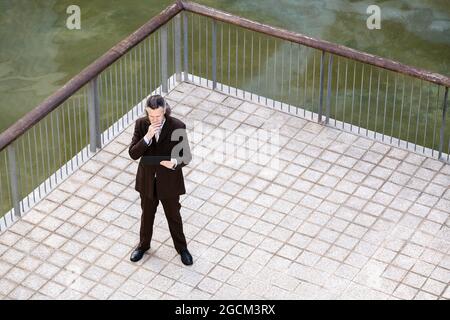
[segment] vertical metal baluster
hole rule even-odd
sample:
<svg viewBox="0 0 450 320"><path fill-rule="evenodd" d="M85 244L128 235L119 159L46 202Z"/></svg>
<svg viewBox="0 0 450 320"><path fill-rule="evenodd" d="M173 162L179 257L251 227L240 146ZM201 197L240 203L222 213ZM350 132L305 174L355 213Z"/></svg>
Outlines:
<svg viewBox="0 0 450 320"><path fill-rule="evenodd" d="M24 196L28 193L26 193L26 188L27 184L25 180L27 175L26 174L26 166L24 162L24 158L20 159L20 153L19 140L16 140L15 145L16 143L17 154L16 154L19 159L16 164L17 170L18 195L19 205L20 214L24 213L25 211L25 200ZM24 138L20 139L23 144L23 139ZM20 165L23 164L23 167Z"/></svg>
<svg viewBox="0 0 450 320"><path fill-rule="evenodd" d="M243 77L242 88L244 97L245 99L245 86L246 84L245 79L246 81L245 76L246 58L246 33L244 28L242 31L244 36L243 37L243 64L242 73Z"/></svg>
<svg viewBox="0 0 450 320"><path fill-rule="evenodd" d="M307 54L308 49L305 47L305 64L304 83L304 93L303 98L304 102L303 105L304 115L302 115L306 118L307 99L307 88L308 70L308 52Z"/></svg>
<svg viewBox="0 0 450 320"><path fill-rule="evenodd" d="M403 84L402 95L401 110L400 115L399 132L399 138L398 145L400 145L401 135L401 131L403 116L403 107L404 103L405 85L405 78L403 75Z"/></svg>
<svg viewBox="0 0 450 320"><path fill-rule="evenodd" d="M102 145L103 145L103 136L102 134L104 126L104 120L102 116L103 115L105 111L103 109L101 115L99 111L98 124L99 144ZM103 87L102 89L103 84L102 77L102 73L101 73L97 75L98 87L98 92L99 110L101 109L100 103L103 102Z"/></svg>
<svg viewBox="0 0 450 320"><path fill-rule="evenodd" d="M260 87L261 89L261 35L258 35L259 45L258 43L259 48L258 53L258 104L260 101L261 91Z"/></svg>
<svg viewBox="0 0 450 320"><path fill-rule="evenodd" d="M199 82L200 86L202 84L201 79L202 81L202 74L201 55L201 46L202 42L201 33L201 17L202 16L198 15L198 40L199 38L198 47L198 72Z"/></svg>
<svg viewBox="0 0 450 320"><path fill-rule="evenodd" d="M89 127L88 110L88 98L89 100L88 92L85 92L87 93L83 95L84 101L84 105L83 110L84 108L85 124L85 137L86 143L82 145L86 153L86 159L88 158L89 154L88 148L89 134L88 125ZM95 118L96 128L96 138L97 136L96 143L100 145L100 136L99 113L98 111ZM97 90L96 88L97 102L97 110L98 108L98 84L96 84ZM86 87L85 91L89 90Z"/></svg>
<svg viewBox="0 0 450 320"><path fill-rule="evenodd" d="M231 80L231 25L228 25L228 94L230 94Z"/></svg>
<svg viewBox="0 0 450 320"><path fill-rule="evenodd" d="M73 159L72 152L73 148L72 141L72 132L70 114L70 107L67 103L68 107L66 108L67 110L67 121L69 128L69 135L70 147L69 154L71 165L71 171L73 172L74 167L73 166ZM72 106L74 103L73 98L72 100Z"/></svg>
<svg viewBox="0 0 450 320"><path fill-rule="evenodd" d="M441 160L442 160L442 156L444 140L445 127L446 123L446 116L447 108L448 102L447 104L448 94L448 87L445 87L445 89L443 105L442 119L440 131L439 153L438 158L438 159Z"/></svg>
<svg viewBox="0 0 450 320"><path fill-rule="evenodd" d="M0 169L0 208L2 215L5 211L6 213L7 208L4 209L3 207L6 203L6 198L3 193L3 188L4 188L2 184L3 179L2 175L3 176L2 170L3 166L1 166ZM1 223L0 226L0 231L3 231L1 227ZM6 166L6 161L5 163L5 168ZM4 214L2 218L4 219ZM5 152L5 156L6 158L6 154ZM1 160L0 162L1 164ZM34 196L34 193L33 194Z"/></svg>
<svg viewBox="0 0 450 320"><path fill-rule="evenodd" d="M361 127L361 123L362 105L363 93L364 75L364 64L362 65L361 80L360 98L359 119L358 120L358 135L360 132Z"/></svg>
<svg viewBox="0 0 450 320"><path fill-rule="evenodd" d="M430 93L430 83L428 83L427 100L427 104L425 116L425 124L424 135L423 144L423 148L422 152L424 153L425 151L426 139L427 131L427 127L429 111Z"/></svg>
<svg viewBox="0 0 450 320"><path fill-rule="evenodd" d="M105 131L107 127L107 116L106 118L107 113L106 106L107 100L105 84L106 78L106 71L103 71L99 76L99 111L102 111L99 115L99 120L100 124L99 128L100 136L100 145L103 146L105 145L106 136L106 132ZM104 107L101 106L104 105Z"/></svg>
<svg viewBox="0 0 450 320"><path fill-rule="evenodd" d="M37 141L37 136L36 129L36 125L34 125L33 128L34 145L35 151L36 170L37 172L37 179L38 183L40 179L39 170L39 162L38 153L37 146L38 148ZM39 195L39 199L41 196L41 192L39 187L38 189Z"/></svg>
<svg viewBox="0 0 450 320"><path fill-rule="evenodd" d="M51 171L51 163L50 165L51 160L49 147L49 143L47 143L45 149L46 147L48 161L47 162L47 167L48 171L46 176L48 177L50 175ZM48 121L48 117L45 117L43 120L45 127L45 133L46 141L48 142L49 140L48 131L48 127L47 123ZM51 190L52 184L52 182L50 178L49 181L50 185L49 187Z"/></svg>
<svg viewBox="0 0 450 320"><path fill-rule="evenodd" d="M78 100L78 114L79 120L80 138L80 145L81 157L82 163L84 159L82 150L84 146L83 141L83 134L82 121L81 112L82 114L81 98L79 95ZM85 95L86 94L83 94L83 99Z"/></svg>
<svg viewBox="0 0 450 320"><path fill-rule="evenodd" d="M158 78L159 80L159 94L162 95L163 95L163 85L162 66L162 47L161 49L162 44L162 40L161 29L159 29L157 35L158 33L158 59L157 59L159 66L158 68L159 72Z"/></svg>
<svg viewBox="0 0 450 320"><path fill-rule="evenodd" d="M345 59L346 64L345 65L345 75L344 92L343 108L342 125L342 129L344 129L345 118L346 106L347 87L348 71L348 61L349 60Z"/></svg>
<svg viewBox="0 0 450 320"><path fill-rule="evenodd" d="M52 171L49 173L51 174L50 179L53 175L52 173L54 172L55 182L56 185L57 183L57 178L56 171L59 166L57 164L57 157L55 153L56 153L54 129L53 111L51 112L50 113L50 127L52 138L51 136L52 146L52 150L53 166Z"/></svg>
<svg viewBox="0 0 450 320"><path fill-rule="evenodd" d="M277 41L274 37L274 70L273 75L274 79L274 83L277 87L278 83L277 85ZM275 104L276 94L275 95L276 90L275 90L273 95L272 96L272 107L275 108Z"/></svg>
<svg viewBox="0 0 450 320"><path fill-rule="evenodd" d="M194 26L195 22L193 14L191 14L191 26L192 24L191 33L191 62L192 68L191 79L193 83L194 81L194 44Z"/></svg>
<svg viewBox="0 0 450 320"><path fill-rule="evenodd" d="M133 49L134 53L134 66L133 70L134 76L134 94L135 100L136 102L132 105L133 109L136 105L139 110L139 103L141 99L139 97L139 92L138 75L139 71L137 53L137 47L136 47ZM125 112L127 112L127 121L129 124L128 117L128 108L131 106L127 106ZM167 62L166 60L166 64L167 66Z"/></svg>
<svg viewBox="0 0 450 320"><path fill-rule="evenodd" d="M283 42L281 45L281 90L280 99L279 99L281 103L281 109L282 111L282 106L284 98L284 90L283 92L284 86L284 51Z"/></svg>
<svg viewBox="0 0 450 320"><path fill-rule="evenodd" d="M156 33L153 39L153 48L154 52L153 57L154 69L155 83L154 82L155 89L154 89L156 92L157 94L157 89L159 85L158 79L159 81L159 74L157 64L157 56L158 48L156 42Z"/></svg>
<svg viewBox="0 0 450 320"><path fill-rule="evenodd" d="M61 139L60 121L60 115L62 112L63 105L62 105L58 107L58 110L56 114L57 118L57 135L59 150L59 159L60 165L59 163L60 171L60 175L61 181L63 178L62 171L63 167L63 163L67 162L66 161L65 157L64 160L62 157L63 150L65 150L65 144L64 147L61 143ZM63 127L63 131L64 133L64 123L62 123ZM65 140L65 133L62 134ZM64 155L65 156L65 152Z"/></svg>
<svg viewBox="0 0 450 320"><path fill-rule="evenodd" d="M134 51L134 69L131 65L130 68L131 82L133 82L133 72L134 74L134 85L135 83L134 90L134 98L135 98L134 102L131 106L131 107L133 107L139 104L141 99L140 99L139 95L138 84L138 75L139 71L137 55L137 48L135 47L133 51ZM127 112L130 107L130 106L130 105L127 106ZM127 116L127 123L129 123L128 118ZM133 91L130 93L133 94ZM131 51L130 54L131 56ZM128 111L127 114L128 116Z"/></svg>
<svg viewBox="0 0 450 320"><path fill-rule="evenodd" d="M132 48L134 49L128 53L129 61L129 68L127 68L126 63L126 59L124 59L124 75L126 90L126 94L128 97L128 88L127 79L129 75L130 90L129 95L132 103L126 102L125 111L128 115L128 110L130 106L135 106L138 101L137 88L136 67L137 61L136 52L136 48ZM134 55L134 64L133 61L133 53ZM122 114L123 117L126 114Z"/></svg>
<svg viewBox="0 0 450 320"><path fill-rule="evenodd" d="M217 43L217 23L214 19L212 22L212 77L213 87L212 85L213 90L215 90L217 86L217 47L216 49Z"/></svg>
<svg viewBox="0 0 450 320"><path fill-rule="evenodd" d="M208 45L208 39L208 18L205 18L205 52L206 68L205 66L206 72L206 86L209 87L209 63L208 56L209 58Z"/></svg>
<svg viewBox="0 0 450 320"><path fill-rule="evenodd" d="M172 41L172 45L170 49L172 57L172 67L170 72L168 73L173 76L172 77L172 86L168 89L170 90L174 87L176 83L176 79L179 75L179 72L177 73L176 49L175 28L175 23L178 16L178 14L171 22L171 28L172 32L171 33ZM142 66L141 69L142 71Z"/></svg>
<svg viewBox="0 0 450 320"><path fill-rule="evenodd" d="M221 42L220 47L220 60L221 78L221 89L223 92L223 85L224 81L223 76L223 55L224 57L223 50L223 23L220 23Z"/></svg>
<svg viewBox="0 0 450 320"><path fill-rule="evenodd" d="M420 110L421 106L422 90L422 80L420 80L419 91L419 102L417 112L416 132L415 137L415 144L414 149L416 152L417 145L417 141L419 128Z"/></svg>
<svg viewBox="0 0 450 320"><path fill-rule="evenodd" d="M119 69L120 87L120 98L121 108L120 117L122 124L122 128L126 127L125 126L124 121L124 113L125 115L124 109L123 88L124 90L123 81L123 70L122 72L123 66L122 59L120 59L119 62ZM125 55L125 59L126 61L126 57ZM119 128L118 131L119 132L120 132Z"/></svg>
<svg viewBox="0 0 450 320"><path fill-rule="evenodd" d="M297 78L296 93L296 97L295 102L296 100L296 105L298 104L299 106L300 102L299 104L300 96L299 98L300 90L301 90L300 87L300 50L301 48L299 44L297 44L298 53L297 56ZM296 107L296 113L298 116L298 107Z"/></svg>
<svg viewBox="0 0 450 320"><path fill-rule="evenodd" d="M265 86L265 95L266 99L265 103L267 107L268 89L268 75L269 69L268 65L269 55L269 38L267 38L266 45L266 69Z"/></svg>
<svg viewBox="0 0 450 320"><path fill-rule="evenodd" d="M151 95L153 91L153 81L154 75L152 71L152 59L153 53L151 43L151 35L148 39L148 45L149 51L148 55L149 63L149 94ZM187 77L184 81L188 81ZM186 74L188 74L188 72L186 69Z"/></svg>
<svg viewBox="0 0 450 320"><path fill-rule="evenodd" d="M143 111L143 105L142 101L144 100L144 92L143 83L145 86L145 83L143 81L143 76L142 74L144 69L145 71L145 65L143 70L142 64L142 43L140 43L139 48L139 65L140 83L139 82L140 93L139 102L138 113Z"/></svg>
<svg viewBox="0 0 450 320"><path fill-rule="evenodd" d="M39 127L39 136L41 151L42 162L42 166L43 176L45 177L48 175L44 174L46 173L45 168L45 160L44 151L42 145L42 141L43 137L42 132L42 122L40 122L38 123ZM47 187L45 182L45 178L44 179L44 192L47 193Z"/></svg>
<svg viewBox="0 0 450 320"><path fill-rule="evenodd" d="M321 52L320 67L320 78L319 97L318 117L318 123L322 123L323 105L323 96L324 76L324 65L325 55L325 51L322 50Z"/></svg>
<svg viewBox="0 0 450 320"><path fill-rule="evenodd" d="M148 79L147 72L147 49L146 40L149 38L146 38L143 43L144 57L144 70L143 68L144 76L144 97L141 98L143 98L148 96L148 84L147 77ZM141 110L139 110L142 114L144 106L141 106ZM180 74L180 79L177 81L181 81L181 73ZM179 71L180 73L181 71L181 66Z"/></svg>
<svg viewBox="0 0 450 320"><path fill-rule="evenodd" d="M370 111L371 95L372 77L372 73L373 69L371 65L370 69L369 82L369 88L368 105L367 117L366 128L366 136L368 136L369 126L369 119Z"/></svg>
<svg viewBox="0 0 450 320"><path fill-rule="evenodd" d="M447 163L450 159L450 136L449 139L447 147Z"/></svg>
<svg viewBox="0 0 450 320"><path fill-rule="evenodd" d="M384 113L383 122L383 126L382 141L384 141L385 132L386 119L387 105L387 101L389 85L389 73L387 73L386 76L386 81L385 96Z"/></svg>
<svg viewBox="0 0 450 320"><path fill-rule="evenodd" d="M107 135L108 142L109 140L109 126L110 128L109 122L109 118L110 112L109 108L110 100L109 102L110 96L110 92L108 88L108 73L110 74L109 70L105 71L105 82L104 80L105 86L105 95L104 95L106 111L105 120L105 129L108 131L104 133L105 137L105 140ZM104 140L102 145L106 144L104 143L106 142Z"/></svg>
<svg viewBox="0 0 450 320"><path fill-rule="evenodd" d="M289 71L288 88L288 112L290 112L290 108L291 104L290 102L291 90L291 82L292 64L292 42L289 42Z"/></svg>
<svg viewBox="0 0 450 320"><path fill-rule="evenodd" d="M350 119L351 117L350 124L350 131L352 131L353 125L354 107L355 93L356 75L356 61L354 61L353 75L353 79L352 94L351 112L351 114Z"/></svg>
<svg viewBox="0 0 450 320"><path fill-rule="evenodd" d="M326 110L326 119L324 123L329 124L330 113L331 105L331 100L332 80L332 74L333 58L333 54L330 53L329 56L328 67L327 86L327 91ZM323 91L322 89L322 93L323 95Z"/></svg>
<svg viewBox="0 0 450 320"><path fill-rule="evenodd" d="M64 141L67 141L68 138L70 138L70 130L68 135L66 135L66 125L68 125L69 119L66 120L65 109L67 109L67 103L64 103L61 107L61 115L62 121L63 133ZM68 151L70 156L70 150L68 150L68 143L64 143L64 160L66 172L66 176L68 176L69 172L69 157L66 155Z"/></svg>
<svg viewBox="0 0 450 320"><path fill-rule="evenodd" d="M112 126L113 131L112 136L114 137L115 135L115 131L117 130L118 132L119 120L119 113L118 109L119 109L118 103L119 105L118 85L118 72L117 67L118 63L117 62L114 64L115 82L114 81L115 89L115 97L114 101L115 101L114 105L113 118L113 128ZM115 118L114 116L115 113Z"/></svg>
<svg viewBox="0 0 450 320"><path fill-rule="evenodd" d="M335 97L336 95L335 104L334 123L335 127L336 125L338 114L338 108L339 100L338 102L339 92L339 87L340 69L340 60L338 55L337 57L337 69L336 88L336 92ZM332 66L332 58L331 60L331 64L328 65ZM330 89L331 87L331 82L330 84ZM330 90L330 95L331 93L331 88ZM328 112L328 117L330 116ZM332 54L331 55L332 57ZM332 76L332 73L331 74ZM345 100L345 97L344 98Z"/></svg>
<svg viewBox="0 0 450 320"><path fill-rule="evenodd" d="M114 119L114 104L115 106L114 99L114 91L112 83L113 83L113 75L112 68L110 68L109 71L109 86L111 89L109 93L110 93L111 105L111 112L109 116L111 117L111 122L112 136L114 136L114 125L116 121ZM109 134L109 129L108 131L108 136Z"/></svg>
<svg viewBox="0 0 450 320"><path fill-rule="evenodd" d="M133 86L132 75L131 71L127 71L132 69L132 51L127 54L123 56L120 60L123 60L124 66L124 77L125 87L122 86L122 81L121 84L121 92L125 91L125 96L126 110L128 110L129 106L135 106L132 94L133 92ZM129 96L128 87L128 77L130 77L130 94ZM129 68L127 65L127 57L129 57ZM123 112L121 116L124 116ZM129 98L130 100L131 98L131 104L130 102Z"/></svg>
<svg viewBox="0 0 450 320"><path fill-rule="evenodd" d="M374 136L376 139L377 131L377 122L378 118L379 100L380 82L381 72L382 71L378 70L378 78L377 87L376 104L375 122Z"/></svg>
<svg viewBox="0 0 450 320"><path fill-rule="evenodd" d="M391 127L390 142L392 145L392 141L394 133L394 124L396 107L397 83L397 76L398 75L394 74L394 100L393 105L392 122Z"/></svg>
<svg viewBox="0 0 450 320"><path fill-rule="evenodd" d="M252 97L253 95L253 61L254 48L253 50L254 43L253 45L254 40L253 31L251 34L251 62L250 60L251 66L251 79L250 84L251 82L250 93L250 100L253 101Z"/></svg>
<svg viewBox="0 0 450 320"><path fill-rule="evenodd" d="M412 111L413 95L414 87L414 82L412 78L411 81L411 89L410 100L410 104L408 120L407 133L406 144L406 148L408 148L409 142L410 125L411 121Z"/></svg>
<svg viewBox="0 0 450 320"><path fill-rule="evenodd" d="M238 28L236 28L236 44L235 61L235 81L236 79L235 86L235 94L237 97L238 81Z"/></svg>
<svg viewBox="0 0 450 320"><path fill-rule="evenodd" d="M78 98L79 101L79 97L75 96L74 99L74 106L72 109L73 113L74 129L75 148L76 163L77 167L79 166L78 155L78 132L77 119L75 107L75 98Z"/></svg>
<svg viewBox="0 0 450 320"><path fill-rule="evenodd" d="M0 158L0 214L1 214L5 213L7 209L3 207L6 203L6 200L4 200L3 191L2 180L3 182L2 171L3 166ZM0 232L2 231L1 222L0 224ZM0 218L0 219L4 219L4 215ZM5 164L6 166L6 163Z"/></svg>
<svg viewBox="0 0 450 320"><path fill-rule="evenodd" d="M26 187L30 185L28 184L26 180L30 175L28 174L27 165L28 163L31 167L31 159L27 159L25 153L25 144L24 139L25 141L25 136L22 136L21 143L22 141L22 152L23 174L21 174L22 184L21 183L22 188L23 189L21 189L24 195L27 195L26 198L28 204L28 208L30 208L30 202L28 194ZM22 208L22 212L26 211L25 210L24 205L25 200L24 198L22 202L21 200ZM31 188L33 189L34 186L31 182ZM28 131L25 133L28 134Z"/></svg>

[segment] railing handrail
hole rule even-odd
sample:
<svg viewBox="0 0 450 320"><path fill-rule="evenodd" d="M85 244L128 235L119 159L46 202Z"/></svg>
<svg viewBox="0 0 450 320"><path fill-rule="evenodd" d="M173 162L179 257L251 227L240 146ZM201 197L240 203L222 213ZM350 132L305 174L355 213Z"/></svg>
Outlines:
<svg viewBox="0 0 450 320"><path fill-rule="evenodd" d="M0 152L51 112L55 109L86 84L139 43L167 22L173 17L183 10L179 1L169 6L156 16L140 27L134 32L121 41L71 79L54 93L33 109L0 134Z"/></svg>
<svg viewBox="0 0 450 320"><path fill-rule="evenodd" d="M205 6L194 2L181 0L184 10L235 25L264 34L293 42L348 58L354 60L372 65L424 80L443 86L450 87L450 77L423 69L418 68L400 63L396 61L360 51L341 45L336 44L323 40L316 39L299 33L272 26L241 17L216 9Z"/></svg>
<svg viewBox="0 0 450 320"><path fill-rule="evenodd" d="M323 40L316 39L299 33L268 25L212 8L191 1L178 0L165 9L112 48L70 80L62 87L0 134L0 152L42 119L100 73L168 21L183 10L208 17L281 39L293 42L361 62L431 82L435 84L450 87L450 77L400 63L393 60L374 55Z"/></svg>

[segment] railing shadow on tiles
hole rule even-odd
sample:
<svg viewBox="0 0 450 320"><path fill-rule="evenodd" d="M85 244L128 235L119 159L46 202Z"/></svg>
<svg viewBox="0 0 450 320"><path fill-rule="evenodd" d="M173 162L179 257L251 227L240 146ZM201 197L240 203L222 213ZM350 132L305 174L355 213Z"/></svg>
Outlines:
<svg viewBox="0 0 450 320"><path fill-rule="evenodd" d="M413 67L335 44L253 21L189 1L177 1L112 48L0 135L0 230L3 230L21 216L138 117L142 115L145 98L154 93L165 94L181 81L199 84L224 93L246 99L344 130L349 131L446 162L450 161L450 130L448 104L449 77Z"/></svg>

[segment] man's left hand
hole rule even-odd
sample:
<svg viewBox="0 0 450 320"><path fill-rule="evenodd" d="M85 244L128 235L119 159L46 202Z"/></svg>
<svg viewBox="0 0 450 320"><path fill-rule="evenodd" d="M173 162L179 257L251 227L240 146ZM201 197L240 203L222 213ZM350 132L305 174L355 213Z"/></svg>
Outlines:
<svg viewBox="0 0 450 320"><path fill-rule="evenodd" d="M169 169L172 169L175 164L174 162L168 160L164 160L159 163Z"/></svg>

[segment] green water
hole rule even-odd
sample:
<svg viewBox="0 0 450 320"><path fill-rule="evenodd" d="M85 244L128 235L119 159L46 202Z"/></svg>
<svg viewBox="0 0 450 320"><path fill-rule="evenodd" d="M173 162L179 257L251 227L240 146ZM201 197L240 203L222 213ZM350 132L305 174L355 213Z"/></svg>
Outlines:
<svg viewBox="0 0 450 320"><path fill-rule="evenodd" d="M169 5L173 1L153 0L136 0L120 1L116 0L76 1L81 9L81 30L70 30L66 28L67 8L74 1L66 0L0 0L0 98L1 104L0 131L5 129L30 110L115 44ZM223 1L199 0L200 3L255 20L337 43L447 75L450 73L450 7L447 0L421 1L376 1L324 0L320 1L286 0L275 1L265 0L227 0ZM367 30L366 25L366 7L372 3L381 7L381 30Z"/></svg>
<svg viewBox="0 0 450 320"><path fill-rule="evenodd" d="M81 30L68 30L65 26L69 1L12 1L0 0L0 83L1 107L0 130L4 130L114 45L169 5L170 1L127 1L126 6L120 1L81 1L77 3L81 8ZM449 10L442 1L414 3L410 1L379 2L382 12L382 29L373 31L366 28L368 2L358 1L201 1L201 3L256 20L396 60L405 63L445 74L450 74L449 38L450 30ZM336 58L331 73L332 96L330 116L384 134L436 149L438 131L443 91L410 78L405 79L385 70L373 68L341 58ZM276 40L232 28L218 24L218 39L224 36L223 46L218 43L218 59L225 58L217 67L218 81L236 87L317 112L320 51L291 46L285 41ZM89 143L86 110L87 93L84 87L59 108L15 142L18 167L20 198L24 197ZM161 81L159 74L153 74L153 83L141 80L143 65L135 59L149 45L144 41L102 74L99 79L101 119L101 132L116 121L127 107L134 105ZM211 60L205 69L206 51L211 52L211 44L199 43L197 18L189 20L189 36L195 35L188 51L190 64L189 72L209 78L212 71ZM6 162L6 151L0 158L0 216L12 207ZM251 48L243 46L242 39L246 36L255 40L254 60L261 54L261 65L251 64ZM174 72L171 44L171 27L169 24L169 75ZM116 83L116 69L122 70L127 85ZM288 62L294 56L294 68L288 75ZM230 64L225 61L228 48L232 56ZM444 137L449 142L450 126L447 126ZM263 46L261 53L256 46L260 39ZM150 56L157 58L157 50L152 50ZM150 37L156 45L157 33ZM235 65L235 54L239 55L239 63ZM349 83L343 80L348 71ZM238 30L240 43L236 48ZM353 94L352 86L356 88L356 98ZM61 145L60 137L66 138ZM432 101L428 107L429 94ZM206 22L202 17L201 27ZM28 161L31 155L35 161Z"/></svg>

